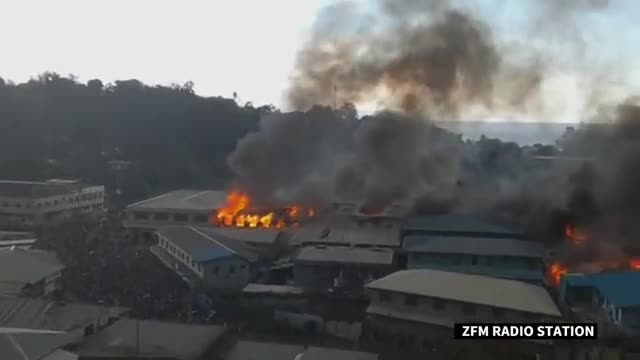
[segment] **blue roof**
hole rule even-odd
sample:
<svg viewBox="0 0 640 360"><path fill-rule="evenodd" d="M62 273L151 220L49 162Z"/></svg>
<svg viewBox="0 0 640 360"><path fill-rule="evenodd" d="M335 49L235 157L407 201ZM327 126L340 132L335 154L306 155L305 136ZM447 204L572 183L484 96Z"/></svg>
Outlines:
<svg viewBox="0 0 640 360"><path fill-rule="evenodd" d="M158 229L157 233L161 236L181 249L192 257L196 262L204 262L221 259L232 256L238 256L246 259L251 262L257 258L257 255L243 243L239 240L231 239L207 229L188 226L168 226Z"/></svg>
<svg viewBox="0 0 640 360"><path fill-rule="evenodd" d="M614 305L620 307L640 306L640 272L636 271L627 271L625 272L608 272L590 275L574 274L567 275L563 279L563 285L575 287L592 287L598 290L601 296L605 298Z"/></svg>

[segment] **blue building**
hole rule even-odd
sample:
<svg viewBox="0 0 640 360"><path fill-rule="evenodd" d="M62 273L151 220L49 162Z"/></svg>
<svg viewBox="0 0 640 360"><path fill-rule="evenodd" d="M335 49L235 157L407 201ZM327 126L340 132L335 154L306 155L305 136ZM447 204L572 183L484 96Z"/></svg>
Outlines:
<svg viewBox="0 0 640 360"><path fill-rule="evenodd" d="M517 231L471 217L458 215L448 215L444 216L418 217L409 219L402 233L402 252L406 257L406 269L431 269L481 275L525 281L542 285L545 280L544 247L540 244L527 240Z"/></svg>
<svg viewBox="0 0 640 360"><path fill-rule="evenodd" d="M580 274L569 274L563 277L559 293L561 302L575 309L579 307L595 309L601 309L612 324L635 330L640 330L640 272L634 271L626 271L624 272L608 272L588 275Z"/></svg>

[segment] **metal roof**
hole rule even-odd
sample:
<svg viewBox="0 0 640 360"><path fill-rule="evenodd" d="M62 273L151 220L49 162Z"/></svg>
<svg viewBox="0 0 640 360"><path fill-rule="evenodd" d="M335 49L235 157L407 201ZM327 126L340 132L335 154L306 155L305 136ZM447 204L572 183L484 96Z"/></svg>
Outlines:
<svg viewBox="0 0 640 360"><path fill-rule="evenodd" d="M54 352L58 349L71 343L73 338L68 334L64 333L28 332L17 331L15 332L0 333L0 359L5 360L41 360L46 356Z"/></svg>
<svg viewBox="0 0 640 360"><path fill-rule="evenodd" d="M458 214L447 214L449 215L425 216L418 216L410 217L406 222L403 230L411 230L433 232L443 233L474 234L488 234L518 237L522 237L522 232L502 225L487 221L483 219L474 216Z"/></svg>
<svg viewBox="0 0 640 360"><path fill-rule="evenodd" d="M252 360L256 359L265 360L293 360L302 353L301 360L324 360L328 359L335 360L376 360L380 358L377 354L348 350L344 350L321 347L310 347L306 348L300 345L295 345L275 343L250 341L237 341L227 354L222 358L225 360Z"/></svg>
<svg viewBox="0 0 640 360"><path fill-rule="evenodd" d="M640 272L636 271L625 271L623 272L607 272L589 275L577 274L572 274L566 275L563 279L563 286L590 287L594 288L605 298L611 303L618 307L629 307L640 306Z"/></svg>
<svg viewBox="0 0 640 360"><path fill-rule="evenodd" d="M513 280L502 279L485 276L435 270L403 270L374 281L366 285L369 289L383 290L456 301L533 313L555 316L561 316L560 311L545 288L527 283Z"/></svg>
<svg viewBox="0 0 640 360"><path fill-rule="evenodd" d="M148 320L123 319L97 333L86 338L75 352L82 358L87 357L116 358L136 355L138 338L140 353L138 357L152 358L150 357L165 358L190 359L199 358L226 331L225 327L210 325L197 325ZM139 338L137 334L137 328L139 328Z"/></svg>
<svg viewBox="0 0 640 360"><path fill-rule="evenodd" d="M252 228L235 228L220 227L216 228L200 228L200 230L213 236L220 235L232 239L239 240L246 243L259 244L275 244L282 232L276 229Z"/></svg>
<svg viewBox="0 0 640 360"><path fill-rule="evenodd" d="M232 239L225 236L207 231L207 229L197 228L190 226L169 226L158 229L157 233L166 240L174 244L192 257L195 261L202 262L224 258L236 255L249 261L255 261L257 257L255 251L241 241Z"/></svg>
<svg viewBox="0 0 640 360"><path fill-rule="evenodd" d="M514 239L502 238L473 237L455 236L421 235L409 235L403 238L403 248L409 252L432 253L464 254L483 255L525 257L540 258L544 257L544 248L541 244L530 241Z"/></svg>
<svg viewBox="0 0 640 360"><path fill-rule="evenodd" d="M50 300L19 297L0 296L0 326L5 327L39 329L44 329L62 331L70 331L89 323L95 322L98 318L113 317L118 317L123 315L128 309L116 307L108 307L88 304L74 303L63 304Z"/></svg>
<svg viewBox="0 0 640 360"><path fill-rule="evenodd" d="M389 228L369 228L353 226L338 226L334 227L314 226L310 226L301 228L294 233L292 239L292 243L303 244L316 244L339 245L392 247L400 247L400 233L399 229Z"/></svg>
<svg viewBox="0 0 640 360"><path fill-rule="evenodd" d="M41 250L29 250L18 248L13 249L9 248L0 248L0 283L20 283L24 284L37 282L54 273L63 269L64 265L58 261L55 253Z"/></svg>
<svg viewBox="0 0 640 360"><path fill-rule="evenodd" d="M393 250L381 248L359 248L343 246L312 245L301 248L295 260L298 263L332 263L378 265L392 265L394 255Z"/></svg>
<svg viewBox="0 0 640 360"><path fill-rule="evenodd" d="M225 191L208 190L177 190L129 205L128 209L184 210L203 211L211 211L226 206L227 194Z"/></svg>

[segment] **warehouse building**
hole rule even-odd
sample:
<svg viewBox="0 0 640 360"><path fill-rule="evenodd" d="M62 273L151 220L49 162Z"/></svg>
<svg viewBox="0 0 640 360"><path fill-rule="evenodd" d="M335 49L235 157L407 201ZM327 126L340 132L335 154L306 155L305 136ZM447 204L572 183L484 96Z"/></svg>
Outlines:
<svg viewBox="0 0 640 360"><path fill-rule="evenodd" d="M52 179L44 182L0 180L0 228L21 230L33 228L47 222L63 220L76 213L90 211L94 209L102 209L104 205L104 186L87 185L75 180L66 180Z"/></svg>
<svg viewBox="0 0 640 360"><path fill-rule="evenodd" d="M206 290L218 293L227 293L240 292L251 280L255 274L258 262L260 258L257 250L239 240L226 237L215 232L208 228L198 228L191 226L167 226L157 230L158 243L151 247L151 252L160 260L179 275L193 287L201 287Z"/></svg>
<svg viewBox="0 0 640 360"><path fill-rule="evenodd" d="M231 345L231 349L220 357L224 360L252 360L256 359L265 360L325 360L329 359L334 360L379 360L379 354L350 350L346 350L324 347L307 346L284 344L280 343L240 340Z"/></svg>
<svg viewBox="0 0 640 360"><path fill-rule="evenodd" d="M364 284L389 274L393 271L393 263L394 255L393 250L386 248L362 248L342 246L310 245L301 248L294 260L294 267L293 271L295 284L306 289L357 294L361 292Z"/></svg>
<svg viewBox="0 0 640 360"><path fill-rule="evenodd" d="M71 343L71 338L63 332L33 329L7 328L0 327L0 359L7 360L77 360L78 356L62 349Z"/></svg>
<svg viewBox="0 0 640 360"><path fill-rule="evenodd" d="M561 303L568 306L575 315L586 320L598 321L603 320L607 323L631 332L640 332L640 283L640 271L625 271L623 272L607 272L595 274L569 274L563 277L560 288L559 295Z"/></svg>
<svg viewBox="0 0 640 360"><path fill-rule="evenodd" d="M521 232L477 217L462 215L442 215L440 216L425 216L409 218L402 230L402 247L398 261L400 268L413 269L437 269L526 281L542 285L545 280L545 268L543 260L546 251L541 244L527 240Z"/></svg>
<svg viewBox="0 0 640 360"><path fill-rule="evenodd" d="M50 295L61 288L61 279L64 266L57 258L55 253L41 250L27 250L19 248L0 249L0 295L24 295L32 297L37 297Z"/></svg>
<svg viewBox="0 0 640 360"><path fill-rule="evenodd" d="M132 204L127 207L126 214L125 226L136 241L153 242L152 235L156 229L162 226L183 225L206 226L209 222L210 216L220 208L226 205L227 195L225 191L203 190L177 190Z"/></svg>
<svg viewBox="0 0 640 360"><path fill-rule="evenodd" d="M554 322L561 319L561 313L546 289L540 286L518 281L483 276L433 270L403 270L367 284L367 288L371 301L367 311L367 317L364 337L367 342L379 345L384 348L402 351L410 349L416 352L432 352L451 343L453 323L465 322L469 323L498 322L510 323L541 322ZM523 349L532 344L523 344Z"/></svg>

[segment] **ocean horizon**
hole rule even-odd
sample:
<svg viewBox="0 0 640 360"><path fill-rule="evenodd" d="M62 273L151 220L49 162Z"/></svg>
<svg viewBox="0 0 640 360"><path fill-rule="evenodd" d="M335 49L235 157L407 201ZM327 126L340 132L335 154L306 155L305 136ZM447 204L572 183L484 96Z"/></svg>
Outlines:
<svg viewBox="0 0 640 360"><path fill-rule="evenodd" d="M556 141L563 135L568 127L579 127L580 123L556 123L534 122L491 122L469 121L457 121L455 122L437 122L436 125L458 134L462 135L464 139L477 140L483 135L489 138L496 138L506 142L515 142L522 146L538 144L549 145L555 145Z"/></svg>

